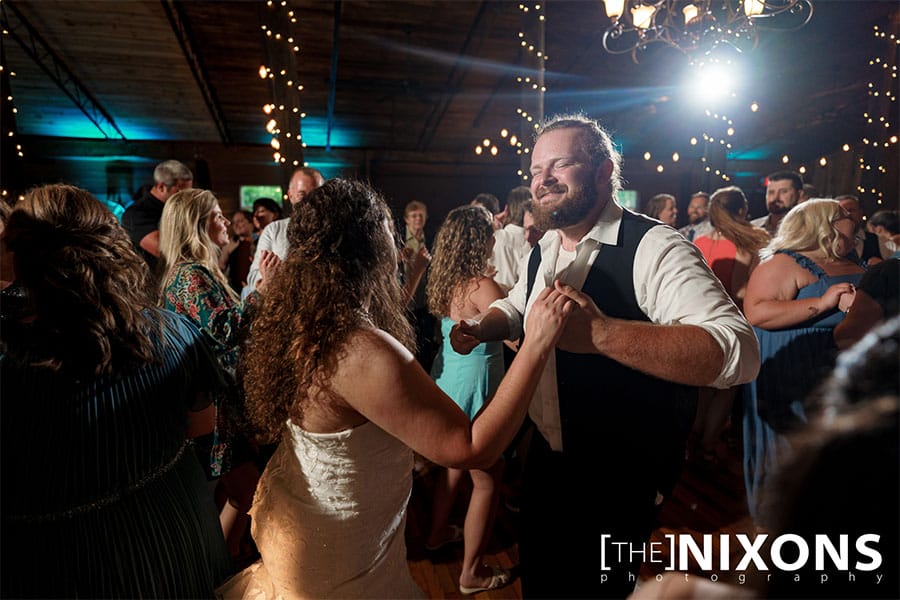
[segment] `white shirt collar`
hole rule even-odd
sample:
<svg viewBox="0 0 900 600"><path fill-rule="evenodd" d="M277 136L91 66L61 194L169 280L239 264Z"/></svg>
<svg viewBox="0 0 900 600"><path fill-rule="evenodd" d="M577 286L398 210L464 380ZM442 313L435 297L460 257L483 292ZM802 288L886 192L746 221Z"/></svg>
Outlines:
<svg viewBox="0 0 900 600"><path fill-rule="evenodd" d="M624 209L614 200L610 200L605 205L595 224L576 245L576 249L587 240L591 240L599 244L614 245L618 244L619 230ZM559 246L561 239L561 233L557 230L550 230L543 236L539 242L542 252L555 245Z"/></svg>

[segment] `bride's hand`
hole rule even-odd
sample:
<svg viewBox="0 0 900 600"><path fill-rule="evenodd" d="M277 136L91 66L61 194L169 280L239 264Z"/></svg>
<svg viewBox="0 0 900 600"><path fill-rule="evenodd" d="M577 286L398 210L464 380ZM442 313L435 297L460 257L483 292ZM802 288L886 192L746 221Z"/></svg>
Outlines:
<svg viewBox="0 0 900 600"><path fill-rule="evenodd" d="M531 307L526 323L526 329L525 344L538 344L543 348L553 348L556 344L575 305L574 301L555 289L547 287L540 292Z"/></svg>

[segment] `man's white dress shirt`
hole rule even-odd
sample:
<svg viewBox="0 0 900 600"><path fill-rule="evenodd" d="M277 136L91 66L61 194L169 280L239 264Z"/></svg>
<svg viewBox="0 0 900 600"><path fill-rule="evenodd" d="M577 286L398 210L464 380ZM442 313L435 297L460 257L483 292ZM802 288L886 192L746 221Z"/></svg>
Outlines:
<svg viewBox="0 0 900 600"><path fill-rule="evenodd" d="M655 226L642 237L635 254L633 269L634 292L638 305L653 323L668 325L697 325L711 335L721 348L724 358L722 368L712 387L726 388L750 381L756 377L759 367L759 346L753 330L707 265L700 251L673 228L666 226ZM519 338L528 312L536 297L544 287L552 287L554 279L580 290L603 244L613 245L617 242L623 209L611 200L603 210L595 225L576 246L575 254L561 251L561 236L558 230L549 230L539 243L542 260L530 296L526 298L528 260L522 261L518 282L505 298L491 304L507 316L511 340ZM529 415L554 451L563 450L557 387L555 354L551 354L529 409ZM598 382L598 394L602 396L602 382ZM602 399L584 398L588 402Z"/></svg>

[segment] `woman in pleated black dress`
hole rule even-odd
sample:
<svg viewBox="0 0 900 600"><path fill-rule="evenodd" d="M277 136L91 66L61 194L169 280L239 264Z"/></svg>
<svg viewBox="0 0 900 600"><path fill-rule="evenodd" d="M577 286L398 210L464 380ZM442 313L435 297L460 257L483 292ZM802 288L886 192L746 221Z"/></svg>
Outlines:
<svg viewBox="0 0 900 600"><path fill-rule="evenodd" d="M207 393L222 385L216 362L197 329L181 316L155 308L147 269L113 215L88 192L71 186L55 185L32 189L13 210L2 240L3 252L13 254L15 301L0 302L2 342L0 349L0 466L2 533L0 592L3 597L209 597L231 567L214 504L194 453L185 443L189 412L202 410L209 403Z"/></svg>

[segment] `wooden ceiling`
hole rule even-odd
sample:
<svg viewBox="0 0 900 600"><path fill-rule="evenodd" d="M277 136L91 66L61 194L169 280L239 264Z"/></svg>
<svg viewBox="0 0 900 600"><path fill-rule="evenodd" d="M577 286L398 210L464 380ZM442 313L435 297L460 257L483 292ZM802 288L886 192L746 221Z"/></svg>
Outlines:
<svg viewBox="0 0 900 600"><path fill-rule="evenodd" d="M325 143L336 157L350 152L422 162L475 161L474 148L486 136L497 142L501 128L519 134L529 126L516 112L517 107L536 106L536 96L515 77L533 75L534 56L520 45L519 31L536 38L536 13L525 14L516 1L287 0L285 7L255 1L95 0L2 0L4 26L19 36L3 35L4 62L11 72L18 133L36 137L182 141L237 146L268 145L263 105L273 102L273 81L259 78L259 67L283 59L263 29L285 26L300 48L288 78L303 85L297 108L308 115L301 123L308 158L326 160ZM740 111L735 109L734 157L776 159L787 152L805 162L830 153L845 142L858 143L865 133L861 115L868 105L865 69L876 48L871 27L897 30L897 2L816 1L811 24L793 33L764 33L756 50L745 55ZM700 100L687 100L684 82L688 58L664 47L648 51L640 63L604 52L600 39L609 22L599 1L546 0L546 112L582 110L603 120L613 131L628 157L692 152L687 140L705 130ZM521 160L502 143L497 161L514 166ZM62 65L68 74L55 75L40 66L47 63ZM95 126L85 113L107 115ZM760 111L752 115L746 107L759 101ZM72 87L85 96L73 101ZM31 38L31 48L17 40ZM289 9L297 20L289 24Z"/></svg>

